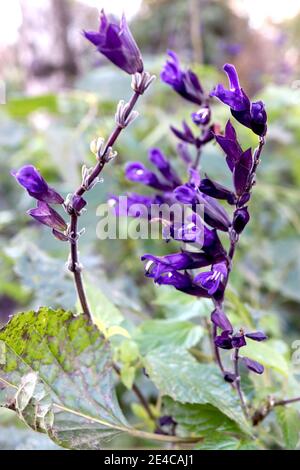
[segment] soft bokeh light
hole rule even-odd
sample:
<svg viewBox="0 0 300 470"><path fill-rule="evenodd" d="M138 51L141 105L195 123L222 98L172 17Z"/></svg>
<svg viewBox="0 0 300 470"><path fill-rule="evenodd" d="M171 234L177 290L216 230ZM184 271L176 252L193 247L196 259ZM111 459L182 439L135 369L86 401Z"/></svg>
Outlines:
<svg viewBox="0 0 300 470"><path fill-rule="evenodd" d="M9 0L9 1L1 4L0 9L0 46L5 46L6 45L15 43L18 37L18 30L21 24L22 20L22 14L20 6L19 0Z"/></svg>
<svg viewBox="0 0 300 470"><path fill-rule="evenodd" d="M259 29L266 21L270 20L276 23L279 23L296 15L300 10L300 4L299 0L287 0L283 1L265 0L234 0L233 4L238 11L247 15L249 18L251 26Z"/></svg>
<svg viewBox="0 0 300 470"><path fill-rule="evenodd" d="M135 15L138 11L142 3L142 0L80 0L81 2L94 7L98 8L99 10L103 8L108 12L112 13L119 16L124 12L127 18L129 19Z"/></svg>
<svg viewBox="0 0 300 470"><path fill-rule="evenodd" d="M7 2L1 2L0 7L0 45L4 46L15 43L18 37L18 32L22 22L22 14L19 0L10 0ZM124 12L128 19L132 18L138 11L141 5L142 0L87 0L80 0L81 3L97 8L100 11L103 7L106 12L119 16ZM40 4L41 0L35 0L37 4ZM32 4L34 0L30 0Z"/></svg>

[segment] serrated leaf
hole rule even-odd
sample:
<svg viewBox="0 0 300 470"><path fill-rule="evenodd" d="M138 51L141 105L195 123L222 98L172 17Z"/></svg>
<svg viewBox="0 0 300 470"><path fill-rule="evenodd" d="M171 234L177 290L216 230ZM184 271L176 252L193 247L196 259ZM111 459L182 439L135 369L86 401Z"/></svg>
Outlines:
<svg viewBox="0 0 300 470"><path fill-rule="evenodd" d="M71 312L42 308L37 312L32 311L15 315L3 330L0 330L0 342L4 343L5 364L0 365L0 406L14 408L22 419L34 429L48 433L49 437L61 446L73 449L100 449L107 440L111 439L121 432L127 432L136 437L167 442L195 442L193 438L182 439L175 436L158 435L135 429L128 424L120 408L115 395L112 357L110 345L99 332L96 326L83 315L75 317Z"/></svg>
<svg viewBox="0 0 300 470"><path fill-rule="evenodd" d="M165 320L150 320L143 323L138 329L134 337L139 346L142 355L144 355L153 350L165 344L182 347L187 349L196 345L203 336L203 329L200 325L196 325L187 321L177 321L177 322Z"/></svg>
<svg viewBox="0 0 300 470"><path fill-rule="evenodd" d="M284 448L292 450L296 449L299 443L300 435L300 417L299 412L292 406L284 406L276 408L276 415L278 423L281 429L284 442Z"/></svg>
<svg viewBox="0 0 300 470"><path fill-rule="evenodd" d="M259 343L249 340L246 346L241 350L241 354L261 363L266 367L271 368L284 375L288 377L289 371L289 365L283 354L277 350L274 346L271 341L263 343Z"/></svg>
<svg viewBox="0 0 300 470"><path fill-rule="evenodd" d="M127 429L128 425L119 407L115 394L111 352L109 344L99 333L96 327L90 323L84 316L74 317L71 312L60 310L54 311L43 307L37 312L29 312L16 315L0 333L0 340L6 344L5 363L0 370L1 385L0 392L0 404L15 403L19 414L32 428L45 431L61 446L75 449L100 448L104 439L111 438L121 431ZM53 423L46 417L45 411L53 414ZM4 386L8 381L14 388Z"/></svg>
<svg viewBox="0 0 300 470"><path fill-rule="evenodd" d="M235 422L229 418L217 408L209 404L183 404L175 401L168 397L165 397L164 402L164 414L172 416L178 425L180 430L199 436L204 436L212 432L224 432L239 433L240 430L236 422Z"/></svg>
<svg viewBox="0 0 300 470"><path fill-rule="evenodd" d="M258 450L257 446L254 442L247 440L242 440L235 437L231 436L221 433L213 433L209 436L208 436L200 443L194 448L197 450L217 450L221 451L230 450Z"/></svg>
<svg viewBox="0 0 300 470"><path fill-rule="evenodd" d="M163 347L150 352L145 359L145 367L147 372L161 393L181 403L202 404L210 404L214 406L231 419L236 422L243 431L249 432L249 425L243 414L238 397L231 388L224 380L217 367L211 364L199 364L184 348L177 348Z"/></svg>

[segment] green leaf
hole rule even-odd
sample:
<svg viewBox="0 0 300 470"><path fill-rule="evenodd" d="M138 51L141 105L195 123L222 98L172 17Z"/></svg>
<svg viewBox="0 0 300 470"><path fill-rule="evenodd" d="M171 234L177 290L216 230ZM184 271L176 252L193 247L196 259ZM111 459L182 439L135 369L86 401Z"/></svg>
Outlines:
<svg viewBox="0 0 300 470"><path fill-rule="evenodd" d="M259 343L249 340L246 345L241 351L242 355L250 358L261 363L266 367L269 367L286 376L288 376L289 372L289 365L283 354L277 350L276 351L275 345L271 340L267 342L263 343Z"/></svg>
<svg viewBox="0 0 300 470"><path fill-rule="evenodd" d="M135 367L127 365L123 365L121 369L121 380L124 385L130 390L132 387L135 377Z"/></svg>
<svg viewBox="0 0 300 470"><path fill-rule="evenodd" d="M46 433L60 446L73 449L101 449L104 443L121 432L127 432L136 437L167 442L195 442L192 438L182 439L175 436L156 435L130 427L123 415L115 395L112 357L110 345L99 332L96 326L83 315L74 317L71 312L42 308L37 312L32 311L16 315L0 333L0 339L2 362L0 366L0 406L14 408L20 418L35 430Z"/></svg>
<svg viewBox="0 0 300 470"><path fill-rule="evenodd" d="M42 434L38 434L29 429L20 429L13 426L7 427L0 427L0 450L20 450L18 451L26 450L63 450L52 442L47 436Z"/></svg>
<svg viewBox="0 0 300 470"><path fill-rule="evenodd" d="M57 113L58 109L57 96L49 94L33 97L24 97L11 99L7 102L6 107L7 111L14 117L20 118L26 117L32 113L38 110L44 109L52 113Z"/></svg>
<svg viewBox="0 0 300 470"><path fill-rule="evenodd" d="M18 414L33 429L48 433L51 438L61 446L76 449L99 449L105 440L129 428L119 407L115 394L111 353L109 343L103 339L94 325L90 324L84 316L74 317L72 313L61 310L54 311L43 307L37 312L28 312L16 315L0 333L0 339L5 345L5 363L0 370L0 404L5 405L14 403ZM5 386L8 382L13 387Z"/></svg>
<svg viewBox="0 0 300 470"><path fill-rule="evenodd" d="M197 444L195 448L197 450L218 450L222 451L229 450L258 450L257 446L254 442L247 440L241 440L233 436L225 435L222 433L213 433L212 435L205 437L202 443Z"/></svg>
<svg viewBox="0 0 300 470"><path fill-rule="evenodd" d="M146 356L145 363L146 370L150 377L162 394L171 397L172 399L181 403L200 404L210 404L217 408L228 417L232 420L236 422L243 431L249 432L249 426L243 414L237 394L235 394L230 385L225 382L220 372L216 366L211 364L199 364L184 348L162 347L151 352Z"/></svg>
<svg viewBox="0 0 300 470"><path fill-rule="evenodd" d="M186 321L153 320L150 320L143 323L138 329L134 337L139 346L142 355L146 355L149 352L165 344L172 345L175 347L179 346L187 349L196 345L203 336L203 329L200 325L196 325L190 322Z"/></svg>
<svg viewBox="0 0 300 470"><path fill-rule="evenodd" d="M288 449L292 450L296 449L299 443L300 435L300 417L299 412L292 406L283 406L276 408L276 413L277 421L281 429L285 447Z"/></svg>
<svg viewBox="0 0 300 470"><path fill-rule="evenodd" d="M212 432L226 432L239 433L240 430L236 423L215 407L209 404L183 404L175 401L168 397L164 398L164 414L171 415L178 425L179 429L198 436L204 436Z"/></svg>
<svg viewBox="0 0 300 470"><path fill-rule="evenodd" d="M49 257L45 252L41 250L33 243L19 239L16 246L7 248L5 253L14 260L15 264L14 268L16 273L20 278L23 286L31 292L35 294L36 303L40 305L45 303L55 308L73 309L76 302L76 295L72 279L66 272L60 260Z"/></svg>
<svg viewBox="0 0 300 470"><path fill-rule="evenodd" d="M119 326L122 322L124 318L120 311L98 287L95 286L86 281L85 286L86 293L89 300L90 307L93 314L93 320L95 324L99 327L100 331L105 330L113 326ZM80 307L78 304L78 312L82 312Z"/></svg>
<svg viewBox="0 0 300 470"><path fill-rule="evenodd" d="M156 290L157 296L153 302L155 306L162 307L163 312L170 321L189 320L197 317L209 315L212 309L210 300L206 299L194 299L179 291L173 291L167 288L161 288Z"/></svg>

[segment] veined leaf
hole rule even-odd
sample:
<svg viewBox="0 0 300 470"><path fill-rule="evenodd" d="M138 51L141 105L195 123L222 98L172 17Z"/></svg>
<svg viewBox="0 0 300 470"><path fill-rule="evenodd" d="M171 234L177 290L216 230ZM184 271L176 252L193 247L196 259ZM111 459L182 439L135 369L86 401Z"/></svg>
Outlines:
<svg viewBox="0 0 300 470"><path fill-rule="evenodd" d="M265 366L271 368L284 375L288 377L289 369L289 365L283 354L278 351L275 347L271 345L271 341L269 342L256 344L258 343L248 340L246 346L241 350L241 354L261 363Z"/></svg>
<svg viewBox="0 0 300 470"><path fill-rule="evenodd" d="M204 437L211 432L229 432L237 434L241 431L240 430L236 422L229 418L217 408L209 404L183 404L175 401L168 397L165 397L164 402L164 414L172 416L178 425L177 430L181 430L183 432L193 433L195 435Z"/></svg>
<svg viewBox="0 0 300 470"><path fill-rule="evenodd" d="M139 346L142 355L144 355L153 350L165 344L187 348L190 348L196 345L203 335L203 329L200 325L196 325L190 322L186 321L153 320L150 320L143 323L138 329L134 337L135 340Z"/></svg>
<svg viewBox="0 0 300 470"><path fill-rule="evenodd" d="M276 415L278 423L281 429L284 442L284 447L287 449L293 450L297 448L300 440L300 418L299 411L292 406L283 406L276 409Z"/></svg>
<svg viewBox="0 0 300 470"><path fill-rule="evenodd" d="M123 316L120 311L108 298L105 294L101 292L98 288L89 283L86 283L85 287L87 295L93 314L93 320L101 332L108 337L113 335L111 334L109 335L108 329L112 327L119 326L123 320ZM81 308L78 304L78 312L81 312ZM123 334L124 337L124 331Z"/></svg>
<svg viewBox="0 0 300 470"><path fill-rule="evenodd" d="M197 450L218 450L222 451L227 450L259 450L258 446L256 445L254 441L239 439L235 437L221 433L216 433L212 432L212 434L208 436L200 443L194 448Z"/></svg>
<svg viewBox="0 0 300 470"><path fill-rule="evenodd" d="M148 374L162 394L171 397L172 399L181 403L200 404L210 404L217 408L223 413L238 424L243 431L249 432L249 426L243 414L238 397L231 388L229 384L225 383L221 374L216 366L211 364L200 364L183 348L163 347L150 352L146 357L145 362L145 367Z"/></svg>
<svg viewBox="0 0 300 470"><path fill-rule="evenodd" d="M95 326L90 324L84 316L74 317L71 312L60 310L54 311L43 307L37 312L29 312L16 315L0 333L0 339L5 345L5 361L0 370L1 385L0 394L0 404L5 405L14 403L19 416L35 430L46 432L60 445L71 448L100 448L103 439L110 438L129 427L119 407L114 390L112 361L109 343L101 336ZM8 382L12 387L7 386Z"/></svg>
<svg viewBox="0 0 300 470"><path fill-rule="evenodd" d="M74 449L100 449L106 441L121 432L127 432L137 437L168 442L196 442L193 438L183 439L172 436L158 435L131 428L122 413L115 395L112 356L109 342L100 334L96 326L83 315L75 317L71 312L42 308L37 312L32 311L16 315L0 333L1 356L0 373L0 406L14 408L20 418L35 430L49 434L50 438L63 447Z"/></svg>

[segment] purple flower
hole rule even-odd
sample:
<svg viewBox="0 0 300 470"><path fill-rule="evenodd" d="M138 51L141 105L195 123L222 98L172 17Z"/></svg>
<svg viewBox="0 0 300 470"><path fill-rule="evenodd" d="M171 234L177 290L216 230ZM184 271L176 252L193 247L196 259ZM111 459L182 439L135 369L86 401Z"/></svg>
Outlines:
<svg viewBox="0 0 300 470"><path fill-rule="evenodd" d="M264 105L261 101L252 103L248 97L240 86L237 72L234 66L230 64L225 64L224 69L228 77L230 86L229 90L220 84L211 92L211 95L216 97L225 104L229 106L232 114L240 123L249 128L255 133L261 136L266 135L267 125L267 116Z"/></svg>
<svg viewBox="0 0 300 470"><path fill-rule="evenodd" d="M211 297L221 288L222 284L225 285L228 273L226 262L221 262L223 263L214 264L210 272L202 272L195 277L194 282L199 285L206 290Z"/></svg>
<svg viewBox="0 0 300 470"><path fill-rule="evenodd" d="M198 286L194 283L192 278L187 272L183 273L174 270L170 270L165 272L161 275L156 278L155 281L158 285L170 285L174 287L178 290L188 294L200 297L210 297L206 290Z"/></svg>
<svg viewBox="0 0 300 470"><path fill-rule="evenodd" d="M36 220L40 223L50 227L55 230L59 232L63 232L67 229L67 225L63 218L53 209L46 203L39 200L36 208L30 209L27 213Z"/></svg>
<svg viewBox="0 0 300 470"><path fill-rule="evenodd" d="M250 333L246 333L241 329L239 333L233 334L232 335L232 331L223 331L220 336L215 337L215 343L217 347L224 349L238 349L246 345L246 338L248 338L259 342L267 339L267 337L264 333L259 331Z"/></svg>
<svg viewBox="0 0 300 470"><path fill-rule="evenodd" d="M112 195L108 198L108 203L110 207L114 208L115 214L117 216L143 217L146 207L147 213L146 217L150 219L151 217L151 205L159 205L165 202L164 198L160 196L156 195L152 196L148 196L136 193L127 193L125 197L119 197Z"/></svg>
<svg viewBox="0 0 300 470"><path fill-rule="evenodd" d="M72 207L77 214L81 214L80 213L82 210L87 204L87 203L82 197L75 194L72 198Z"/></svg>
<svg viewBox="0 0 300 470"><path fill-rule="evenodd" d="M114 64L129 74L139 73L143 72L143 60L139 49L131 33L124 15L123 15L119 25L109 21L102 9L100 17L100 26L98 32L90 31L84 32L85 37L93 44L97 47L98 51L109 59Z"/></svg>
<svg viewBox="0 0 300 470"><path fill-rule="evenodd" d="M234 184L237 195L240 196L246 191L248 187L249 179L253 165L253 161L252 152L250 148L241 155L238 161L235 165L233 175Z"/></svg>
<svg viewBox="0 0 300 470"><path fill-rule="evenodd" d="M245 366L250 370L258 374L262 374L264 371L264 366L258 362L246 357L242 357L241 359Z"/></svg>
<svg viewBox="0 0 300 470"><path fill-rule="evenodd" d="M196 75L190 70L185 71L181 69L178 57L174 51L168 51L169 58L166 63L161 73L161 77L162 81L166 83L172 87L177 93L187 100L196 104L201 105L204 97L204 93L200 83Z"/></svg>
<svg viewBox="0 0 300 470"><path fill-rule="evenodd" d="M149 155L149 159L152 164L155 165L160 172L170 185L171 184L174 188L182 184L181 180L180 179L175 170L174 170L169 162L161 151L160 149L154 148L150 150Z"/></svg>
<svg viewBox="0 0 300 470"><path fill-rule="evenodd" d="M229 204L234 205L236 202L236 197L234 193L230 190L222 185L208 178L205 178L201 180L199 188L201 192L217 199L226 200Z"/></svg>
<svg viewBox="0 0 300 470"><path fill-rule="evenodd" d="M242 208L238 209L234 212L233 225L233 229L234 229L236 233L240 234L248 223L250 219L250 217L247 206Z"/></svg>
<svg viewBox="0 0 300 470"><path fill-rule="evenodd" d="M207 195L196 190L196 188L193 188L188 184L177 187L174 191L175 199L184 204L190 204L194 206L194 209L197 204L202 204L204 211L204 219L208 224L217 229L224 231L228 231L229 227L231 226L231 222L228 215L226 211L214 198Z"/></svg>
<svg viewBox="0 0 300 470"><path fill-rule="evenodd" d="M157 176L152 172L145 167L142 163L138 162L128 163L125 169L125 172L127 179L133 182L137 182L163 191L168 191L172 190L172 186L159 180Z"/></svg>
<svg viewBox="0 0 300 470"><path fill-rule="evenodd" d="M65 200L54 189L49 186L35 167L31 165L27 165L16 171L12 172L12 174L16 179L20 185L26 189L30 196L40 201L51 204L62 204Z"/></svg>
<svg viewBox="0 0 300 470"><path fill-rule="evenodd" d="M208 124L211 118L211 111L209 106L204 106L204 107L198 110L198 111L191 114L192 119L195 124L199 126L204 126Z"/></svg>
<svg viewBox="0 0 300 470"><path fill-rule="evenodd" d="M183 131L179 130L172 126L170 127L175 136L181 140L187 143L198 145L198 140L194 135L191 129L185 121L183 121L182 123Z"/></svg>
<svg viewBox="0 0 300 470"><path fill-rule="evenodd" d="M238 142L235 129L234 128L229 120L226 125L225 132L225 136L221 135L214 135L217 142L222 148L226 155L226 159L229 169L233 171L235 165L239 159L243 152L243 151Z"/></svg>
<svg viewBox="0 0 300 470"><path fill-rule="evenodd" d="M177 151L182 160L185 164L190 165L192 162L192 157L189 151L188 146L186 143L180 142L177 146Z"/></svg>
<svg viewBox="0 0 300 470"><path fill-rule="evenodd" d="M183 252L179 253L176 253L160 257L154 256L150 254L146 254L141 257L142 261L147 261L145 266L146 272L146 276L152 278L156 279L162 274L171 270L177 271L182 270L195 269L210 265L212 262L212 258L208 255L204 253Z"/></svg>
<svg viewBox="0 0 300 470"><path fill-rule="evenodd" d="M219 308L217 308L212 312L211 317L211 321L218 327L224 331L231 333L233 332L233 328L228 318L224 312Z"/></svg>

